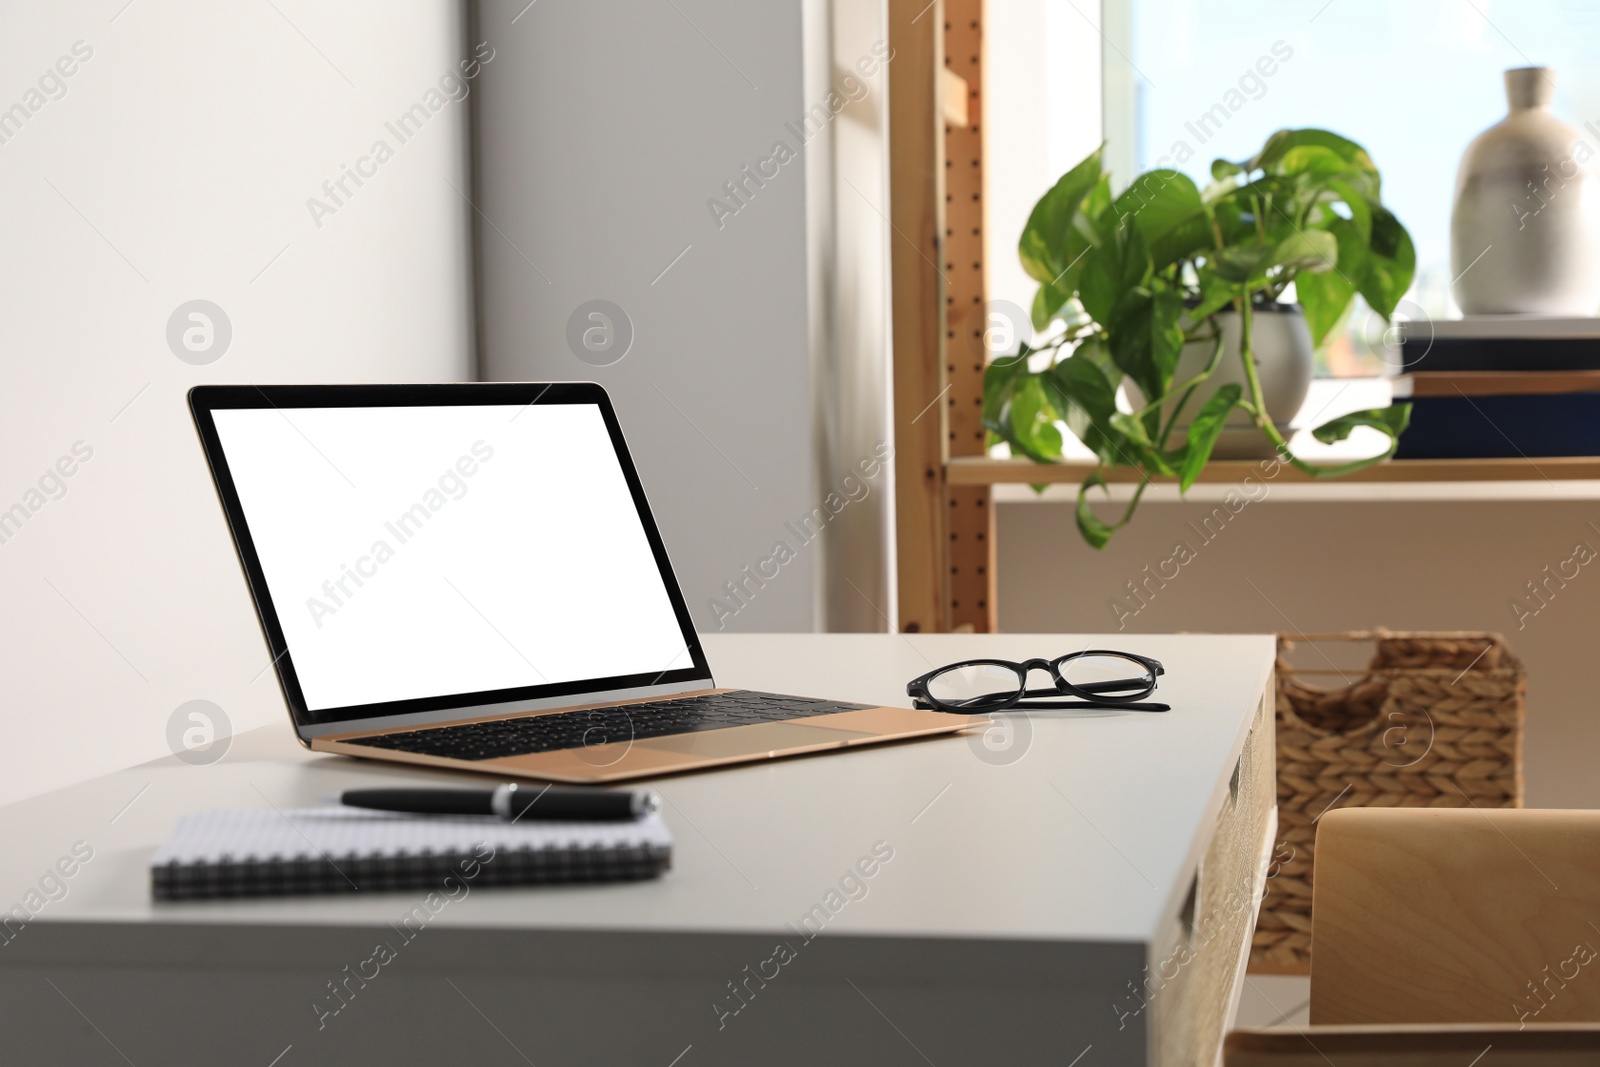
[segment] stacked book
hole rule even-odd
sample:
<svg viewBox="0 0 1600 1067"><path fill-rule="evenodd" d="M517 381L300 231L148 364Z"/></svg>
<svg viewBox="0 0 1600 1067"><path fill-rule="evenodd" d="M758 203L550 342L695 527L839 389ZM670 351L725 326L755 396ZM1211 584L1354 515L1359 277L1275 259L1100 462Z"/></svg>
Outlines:
<svg viewBox="0 0 1600 1067"><path fill-rule="evenodd" d="M1405 373L1394 380L1394 397L1413 404L1410 426L1400 438L1396 459L1498 458L1600 455L1600 318L1487 316L1462 320L1406 323L1401 348Z"/></svg>

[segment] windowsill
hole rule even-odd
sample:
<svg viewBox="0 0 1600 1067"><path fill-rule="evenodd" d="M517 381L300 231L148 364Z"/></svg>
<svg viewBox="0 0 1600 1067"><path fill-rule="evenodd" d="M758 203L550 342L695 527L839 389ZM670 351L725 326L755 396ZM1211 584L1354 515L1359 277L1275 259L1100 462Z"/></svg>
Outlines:
<svg viewBox="0 0 1600 1067"><path fill-rule="evenodd" d="M1314 379L1301 410L1289 423L1294 432L1289 441L1296 455L1315 463L1341 463L1381 454L1388 441L1380 431L1361 426L1344 441L1327 446L1313 439L1305 428L1320 425L1345 414L1388 406L1393 400L1391 380L1385 378ZM1064 458L1070 463L1094 463L1095 455L1062 425Z"/></svg>
<svg viewBox="0 0 1600 1067"><path fill-rule="evenodd" d="M1316 480L1283 465L1272 479L1262 476L1270 461L1214 459L1183 498L1169 479L1153 482L1142 497L1147 502L1219 501L1250 479L1270 486L1269 498L1286 501L1479 501L1600 499L1600 456L1521 459L1389 461L1336 479ZM992 457L953 458L946 470L951 484L992 484L997 503L1075 501L1078 485L1095 467L1095 455L1066 432L1061 465L1044 466L1008 459L1003 445ZM1345 413L1388 405L1392 397L1389 379L1324 379L1316 381L1301 412L1290 425L1297 429L1290 442L1297 455L1316 465L1334 465L1379 454L1387 442L1379 431L1359 426L1346 441L1327 446L1315 441L1303 427L1322 423ZM1132 469L1119 468L1109 473L1111 500L1126 501L1140 477ZM1042 495L1033 491L1032 484L1048 484Z"/></svg>

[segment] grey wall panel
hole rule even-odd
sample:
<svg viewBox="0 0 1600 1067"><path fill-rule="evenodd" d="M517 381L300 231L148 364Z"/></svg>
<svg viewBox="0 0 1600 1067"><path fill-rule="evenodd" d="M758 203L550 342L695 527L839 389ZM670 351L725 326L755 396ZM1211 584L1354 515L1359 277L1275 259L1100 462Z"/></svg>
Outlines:
<svg viewBox="0 0 1600 1067"><path fill-rule="evenodd" d="M489 380L596 380L612 393L697 625L710 630L807 630L815 626L816 549L787 526L821 503L816 477L807 309L805 164L802 156L802 12L799 0L755 5L719 0L573 3L481 0L473 33L496 49L476 88L475 202L478 210L481 372ZM765 568L771 578L743 578L744 600L729 597L726 586L771 558L780 541L789 550ZM589 319L586 303L610 301L610 349L604 321ZM736 200L724 184L738 180L744 190Z"/></svg>

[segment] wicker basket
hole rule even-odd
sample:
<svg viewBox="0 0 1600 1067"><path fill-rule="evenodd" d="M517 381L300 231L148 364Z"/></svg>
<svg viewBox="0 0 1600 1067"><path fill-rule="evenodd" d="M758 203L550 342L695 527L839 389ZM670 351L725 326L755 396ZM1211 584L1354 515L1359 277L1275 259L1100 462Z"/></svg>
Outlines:
<svg viewBox="0 0 1600 1067"><path fill-rule="evenodd" d="M1521 807L1523 794L1522 743L1526 681L1524 669L1498 634L1473 632L1376 632L1300 635L1305 641L1375 641L1377 652L1366 670L1310 669L1288 665L1283 654L1294 645L1280 636L1276 707L1278 838L1252 947L1251 970L1269 973L1309 973L1313 856L1316 821L1326 809L1350 806Z"/></svg>

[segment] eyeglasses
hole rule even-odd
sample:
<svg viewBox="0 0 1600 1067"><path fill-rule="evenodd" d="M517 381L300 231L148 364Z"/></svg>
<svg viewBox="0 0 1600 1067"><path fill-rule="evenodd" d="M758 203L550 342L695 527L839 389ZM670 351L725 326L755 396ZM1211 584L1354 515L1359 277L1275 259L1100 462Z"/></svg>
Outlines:
<svg viewBox="0 0 1600 1067"><path fill-rule="evenodd" d="M1020 663L995 659L964 660L937 669L907 683L907 693L919 709L968 714L994 712L1010 709L1043 710L1093 708L1164 712L1171 710L1168 704L1144 701L1154 691L1165 668L1154 659L1130 653L1105 650L1083 650L1052 659L1031 659ZM1053 688L1027 689L1027 678L1035 669L1048 672L1054 684Z"/></svg>

